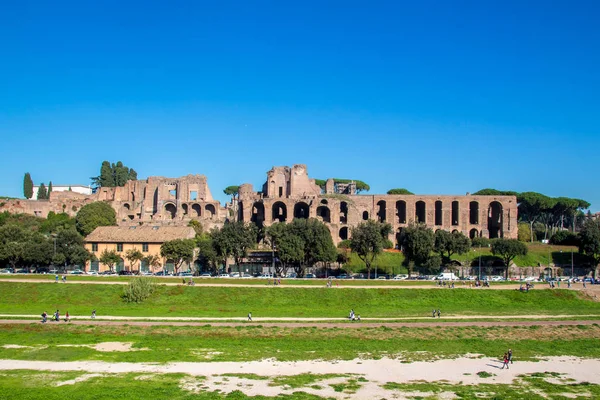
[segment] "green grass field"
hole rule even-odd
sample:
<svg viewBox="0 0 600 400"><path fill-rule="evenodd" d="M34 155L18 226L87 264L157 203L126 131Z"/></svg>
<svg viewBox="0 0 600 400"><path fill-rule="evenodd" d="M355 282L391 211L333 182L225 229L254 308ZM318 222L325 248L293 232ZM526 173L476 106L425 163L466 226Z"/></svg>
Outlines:
<svg viewBox="0 0 600 400"><path fill-rule="evenodd" d="M90 315L92 308L100 315L156 317L242 317L251 311L255 317L315 317L328 318L345 317L351 308L363 317L378 318L428 316L432 308L441 309L444 316L455 315L557 315L561 314L574 315L591 314L600 315L600 303L589 300L578 291L562 290L533 290L528 293L522 293L515 290L435 289L353 289L274 287L266 288L238 287L194 287L158 285L157 291L142 304L126 304L121 298L124 287L120 285L83 285L0 282L0 314L29 314L38 315L45 311L50 313L57 309L75 315Z"/></svg>
<svg viewBox="0 0 600 400"><path fill-rule="evenodd" d="M125 326L46 324L33 323L29 325L0 326L0 344L26 347L10 348L0 347L0 359L64 361L97 360L111 362L164 362L249 361L273 358L282 361L313 360L349 360L357 358L377 359L383 357L396 358L404 362L460 357L467 353L497 357L510 346L519 360L528 360L543 356L557 356L600 357L600 349L597 345L600 335L600 325L511 327L464 327L390 328L386 327L354 329L334 328L296 328L251 326L235 327L221 327ZM75 347L75 345L94 345L103 342L130 342L137 351L121 352L102 352L90 347Z"/></svg>

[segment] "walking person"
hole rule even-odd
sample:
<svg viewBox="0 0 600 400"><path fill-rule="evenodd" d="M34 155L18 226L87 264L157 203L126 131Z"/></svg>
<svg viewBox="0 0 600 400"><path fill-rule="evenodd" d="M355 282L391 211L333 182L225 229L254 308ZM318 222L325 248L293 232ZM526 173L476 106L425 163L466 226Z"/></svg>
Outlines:
<svg viewBox="0 0 600 400"><path fill-rule="evenodd" d="M509 349L507 354L508 358L508 361L510 361L510 364L514 364L513 363L512 355L513 357L512 349Z"/></svg>
<svg viewBox="0 0 600 400"><path fill-rule="evenodd" d="M54 320L58 322L60 317L59 311L58 308L54 314Z"/></svg>
<svg viewBox="0 0 600 400"><path fill-rule="evenodd" d="M45 311L41 314L42 318L42 321L40 322L45 323L47 322L47 314Z"/></svg>
<svg viewBox="0 0 600 400"><path fill-rule="evenodd" d="M59 277L57 273L55 276L55 283L58 283L59 279Z"/></svg>
<svg viewBox="0 0 600 400"><path fill-rule="evenodd" d="M65 283L66 283L66 275L62 275L62 282Z"/></svg>
<svg viewBox="0 0 600 400"><path fill-rule="evenodd" d="M441 311L439 308L437 311L437 317L440 318L441 318Z"/></svg>
<svg viewBox="0 0 600 400"><path fill-rule="evenodd" d="M248 314L248 321L251 322L252 322L252 314L250 311Z"/></svg>
<svg viewBox="0 0 600 400"><path fill-rule="evenodd" d="M96 317L96 310L93 310L91 315L91 319L95 319Z"/></svg>
<svg viewBox="0 0 600 400"><path fill-rule="evenodd" d="M65 322L70 322L70 318L68 310L65 315Z"/></svg>
<svg viewBox="0 0 600 400"><path fill-rule="evenodd" d="M432 311L432 318L435 318L436 316L436 311L434 308Z"/></svg>
<svg viewBox="0 0 600 400"><path fill-rule="evenodd" d="M509 369L508 364L508 354L506 353L504 353L503 360L503 365L501 369L504 369L506 367L508 369Z"/></svg>

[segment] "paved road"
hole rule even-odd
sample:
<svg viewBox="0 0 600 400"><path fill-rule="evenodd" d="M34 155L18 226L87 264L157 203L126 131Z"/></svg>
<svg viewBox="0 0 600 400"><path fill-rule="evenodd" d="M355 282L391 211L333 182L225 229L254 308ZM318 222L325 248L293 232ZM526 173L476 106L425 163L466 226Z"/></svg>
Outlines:
<svg viewBox="0 0 600 400"><path fill-rule="evenodd" d="M357 322L351 323L343 322L263 322L255 320L251 322L212 322L182 321L130 321L122 320L118 321L110 320L73 320L68 324L80 325L127 326L205 326L209 325L213 327L233 327L255 325L266 327L283 327L296 328L307 327L330 328L354 328L401 327L467 327L471 326L484 327L529 326L571 326L600 324L600 319L592 320L564 320L516 321L512 320L498 321L451 321L442 319L426 322ZM25 320L0 320L0 325L24 325L39 324L39 321ZM67 324L61 321L60 323L48 322L48 326Z"/></svg>

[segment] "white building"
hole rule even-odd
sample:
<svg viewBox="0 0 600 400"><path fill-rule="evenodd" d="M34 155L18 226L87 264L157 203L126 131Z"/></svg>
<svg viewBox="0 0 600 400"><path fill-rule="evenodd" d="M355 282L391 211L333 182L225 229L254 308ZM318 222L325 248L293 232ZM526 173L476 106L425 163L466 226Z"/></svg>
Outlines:
<svg viewBox="0 0 600 400"><path fill-rule="evenodd" d="M92 189L90 186L78 185L53 185L52 190L57 192L62 191L71 191L83 194L88 195L92 194ZM38 195L39 185L33 185L33 195L31 200L37 200ZM48 186L45 187L48 189Z"/></svg>

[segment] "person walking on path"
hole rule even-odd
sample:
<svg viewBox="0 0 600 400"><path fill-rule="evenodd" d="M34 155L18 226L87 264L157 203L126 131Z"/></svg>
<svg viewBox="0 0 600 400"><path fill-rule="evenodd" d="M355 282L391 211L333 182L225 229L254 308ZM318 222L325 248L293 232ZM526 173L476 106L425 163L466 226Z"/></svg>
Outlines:
<svg viewBox="0 0 600 400"><path fill-rule="evenodd" d="M62 275L62 282L65 283L66 283L66 275Z"/></svg>
<svg viewBox="0 0 600 400"><path fill-rule="evenodd" d="M70 322L70 317L68 311L67 311L65 315L65 322Z"/></svg>
<svg viewBox="0 0 600 400"><path fill-rule="evenodd" d="M40 322L45 323L47 322L47 314L45 311L41 314L42 318L42 321Z"/></svg>
<svg viewBox="0 0 600 400"><path fill-rule="evenodd" d="M510 364L513 364L512 355L512 349L509 349L507 354L508 358L508 361L510 361Z"/></svg>
<svg viewBox="0 0 600 400"><path fill-rule="evenodd" d="M252 314L250 311L248 314L248 321L251 322L252 322Z"/></svg>
<svg viewBox="0 0 600 400"><path fill-rule="evenodd" d="M91 319L95 319L96 317L96 310L93 310L91 315Z"/></svg>
<svg viewBox="0 0 600 400"><path fill-rule="evenodd" d="M59 279L59 277L57 273L55 276L55 283L58 283Z"/></svg>
<svg viewBox="0 0 600 400"><path fill-rule="evenodd" d="M436 310L434 308L432 311L432 318L435 318L436 314Z"/></svg>
<svg viewBox="0 0 600 400"><path fill-rule="evenodd" d="M441 311L439 308L437 311L437 317L440 318L441 318Z"/></svg>
<svg viewBox="0 0 600 400"><path fill-rule="evenodd" d="M54 314L54 320L58 322L60 317L59 311L58 308Z"/></svg>
<svg viewBox="0 0 600 400"><path fill-rule="evenodd" d="M583 287L585 290L586 286L586 283L584 278L583 283Z"/></svg>
<svg viewBox="0 0 600 400"><path fill-rule="evenodd" d="M503 365L501 369L504 369L506 367L508 369L509 369L508 364L509 359L508 358L508 354L506 353L504 353L503 360Z"/></svg>

